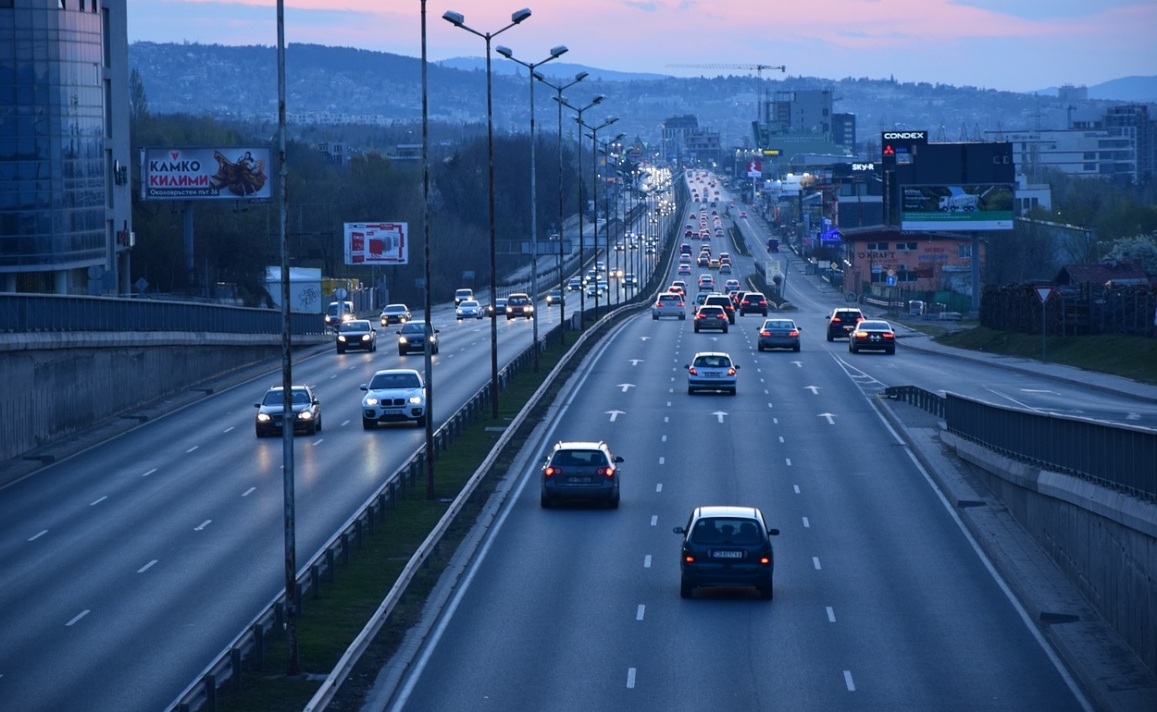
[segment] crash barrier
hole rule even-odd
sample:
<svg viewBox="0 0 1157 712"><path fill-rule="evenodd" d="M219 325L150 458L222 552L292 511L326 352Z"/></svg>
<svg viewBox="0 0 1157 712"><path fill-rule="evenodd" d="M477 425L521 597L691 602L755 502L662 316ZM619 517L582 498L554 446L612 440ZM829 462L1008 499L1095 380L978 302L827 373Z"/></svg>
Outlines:
<svg viewBox="0 0 1157 712"><path fill-rule="evenodd" d="M1157 461L1157 432L1144 428L1100 422L1077 417L1010 408L950 393L943 396L911 386L887 387L886 397L909 403L945 419L947 431L1010 458L1046 470L1068 474L1144 500L1157 501L1157 471L1152 464Z"/></svg>
<svg viewBox="0 0 1157 712"><path fill-rule="evenodd" d="M299 568L296 580L297 614L301 614L306 598L318 599L323 584L335 580L337 563L348 563L351 552L360 547L363 537L373 532L375 526L383 522L408 488L418 487L427 466L426 453L424 444L373 493L308 562ZM269 635L283 629L286 602L283 591L275 597L249 622L245 628L196 678L167 709L178 712L201 710L216 712L217 689L231 681L234 686L240 686L243 660L251 656L261 665ZM382 605L389 608L380 618L378 628L402 597L412 578L428 557L438 553L440 539L481 479L477 472L429 537L419 548ZM489 380L434 432L434 459L443 452L490 406L491 385ZM509 379L533 365L535 345L531 345L499 371L499 387L504 388ZM507 430L479 471L484 474L522 418L521 413ZM556 327L545 335L544 339L557 338Z"/></svg>
<svg viewBox="0 0 1157 712"><path fill-rule="evenodd" d="M184 301L165 301L159 300L21 293L17 294L0 294L0 333L17 334L63 332L165 332L255 334L280 334L283 330L283 316L280 310L242 307ZM290 316L291 333L297 335L324 333L324 319L321 313L292 312Z"/></svg>

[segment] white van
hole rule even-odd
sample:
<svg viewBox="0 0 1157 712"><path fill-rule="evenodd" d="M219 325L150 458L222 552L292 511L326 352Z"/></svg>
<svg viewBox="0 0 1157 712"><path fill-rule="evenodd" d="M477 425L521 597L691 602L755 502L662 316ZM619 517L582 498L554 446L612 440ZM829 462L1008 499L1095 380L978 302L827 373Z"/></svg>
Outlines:
<svg viewBox="0 0 1157 712"><path fill-rule="evenodd" d="M335 327L341 322L350 320L356 318L353 302L349 301L342 302L338 301L333 301L327 307L325 321L326 327Z"/></svg>
<svg viewBox="0 0 1157 712"><path fill-rule="evenodd" d="M460 305L462 301L475 299L472 289L466 288L462 288L455 291L455 306Z"/></svg>

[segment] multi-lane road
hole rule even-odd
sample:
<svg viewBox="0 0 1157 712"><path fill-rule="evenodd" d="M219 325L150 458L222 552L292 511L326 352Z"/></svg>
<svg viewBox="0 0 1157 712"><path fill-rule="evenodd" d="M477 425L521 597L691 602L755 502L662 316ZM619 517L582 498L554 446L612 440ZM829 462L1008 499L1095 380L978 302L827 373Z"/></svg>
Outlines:
<svg viewBox="0 0 1157 712"><path fill-rule="evenodd" d="M896 356L847 354L844 342L826 343L822 320L837 299L805 285L788 284L804 331L802 352L756 352L757 316L740 317L731 332L694 334L689 321L652 321L645 312L616 325L572 383L530 462L538 462L556 439L605 439L624 457L621 509L538 507L537 470L529 465L470 572L395 700L394 709L941 709L1082 710L1087 704L867 396L886 385L1010 395L1037 407L1061 405L1153 419L1153 408L1085 390L899 348ZM0 582L0 709L162 710L281 588L283 575L281 441L253 438L253 405L279 376L275 372L172 413L0 490L0 556L6 571ZM324 431L296 439L298 561L305 561L397 466L423 444L422 430L404 426L362 431L359 387L375 370L405 364L422 370L422 356L398 357L386 332L378 354L320 354L294 366L295 381L311 384L322 399ZM697 504L752 503L778 528L775 601L740 590L699 590L692 601L678 596L678 527ZM434 417L438 423L489 379L489 322L457 322L443 309L434 315L443 342L435 363ZM742 365L737 396L686 394L684 366L698 350L726 350ZM503 363L531 343L531 323L499 321L499 359ZM540 332L558 322L557 311L539 305ZM755 268L754 261L739 259L741 274Z"/></svg>

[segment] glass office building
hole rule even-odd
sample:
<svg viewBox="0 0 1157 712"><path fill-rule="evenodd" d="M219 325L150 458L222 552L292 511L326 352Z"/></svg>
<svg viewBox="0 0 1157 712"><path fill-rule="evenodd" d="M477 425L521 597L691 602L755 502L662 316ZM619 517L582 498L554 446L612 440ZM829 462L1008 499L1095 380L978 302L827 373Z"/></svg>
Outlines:
<svg viewBox="0 0 1157 712"><path fill-rule="evenodd" d="M128 141L127 100L119 108L115 99L127 97L127 35L124 0L0 0L0 291L87 294L126 293L131 201L127 177Z"/></svg>

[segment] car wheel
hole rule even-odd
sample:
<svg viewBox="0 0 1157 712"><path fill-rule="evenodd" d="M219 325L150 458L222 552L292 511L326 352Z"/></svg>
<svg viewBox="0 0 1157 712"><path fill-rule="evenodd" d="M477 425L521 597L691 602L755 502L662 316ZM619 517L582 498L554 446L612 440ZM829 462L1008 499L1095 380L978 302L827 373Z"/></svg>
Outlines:
<svg viewBox="0 0 1157 712"><path fill-rule="evenodd" d="M697 322L694 326L694 333L699 333L700 329L699 330L699 326Z"/></svg>
<svg viewBox="0 0 1157 712"><path fill-rule="evenodd" d="M730 395L735 396L737 393L737 389L735 388L731 388L729 391Z"/></svg>
<svg viewBox="0 0 1157 712"><path fill-rule="evenodd" d="M692 599L694 586L690 583L689 583L685 577L681 577L680 588L680 596L684 599Z"/></svg>
<svg viewBox="0 0 1157 712"><path fill-rule="evenodd" d="M895 348L894 346L886 350L886 354L890 355L894 355L895 353Z"/></svg>
<svg viewBox="0 0 1157 712"><path fill-rule="evenodd" d="M722 330L724 334L728 333L728 327L726 326L724 326Z"/></svg>
<svg viewBox="0 0 1157 712"><path fill-rule="evenodd" d="M416 425L421 428L425 428L427 424L427 417L428 416L424 415L416 419Z"/></svg>
<svg viewBox="0 0 1157 712"><path fill-rule="evenodd" d="M341 347L337 347L336 351L338 355L339 354L343 354L345 353L345 349Z"/></svg>
<svg viewBox="0 0 1157 712"><path fill-rule="evenodd" d="M828 342L832 342L834 341L834 337L829 333L827 336L827 340Z"/></svg>
<svg viewBox="0 0 1157 712"><path fill-rule="evenodd" d="M323 428L323 422L320 416L319 416L316 422L315 434L317 432L321 432Z"/></svg>
<svg viewBox="0 0 1157 712"><path fill-rule="evenodd" d="M541 508L548 509L552 507L552 501L550 497L544 493L540 495L540 504Z"/></svg>
<svg viewBox="0 0 1157 712"><path fill-rule="evenodd" d="M617 493L609 502L608 505L610 509L618 509L620 501L620 497Z"/></svg>
<svg viewBox="0 0 1157 712"><path fill-rule="evenodd" d="M773 586L770 580L767 584L759 587L759 594L761 599L766 600L773 600Z"/></svg>
<svg viewBox="0 0 1157 712"><path fill-rule="evenodd" d="M686 315L684 314L680 314L679 317L680 320L686 320Z"/></svg>
<svg viewBox="0 0 1157 712"><path fill-rule="evenodd" d="M363 429L368 430L372 429L376 423L373 420L362 417L362 423Z"/></svg>
<svg viewBox="0 0 1157 712"><path fill-rule="evenodd" d="M757 345L757 350L758 352L762 352L765 350L763 346L760 344L761 345Z"/></svg>
<svg viewBox="0 0 1157 712"><path fill-rule="evenodd" d="M438 355L439 353L439 348L441 348L437 345L434 346L432 354L434 355Z"/></svg>
<svg viewBox="0 0 1157 712"><path fill-rule="evenodd" d="M687 391L689 395L693 395L695 393L695 389L694 389L690 386L689 385Z"/></svg>
<svg viewBox="0 0 1157 712"><path fill-rule="evenodd" d="M264 436L260 429L255 429L255 437L260 438L264 437Z"/></svg>
<svg viewBox="0 0 1157 712"><path fill-rule="evenodd" d="M399 348L398 352L399 354L399 356L405 356L406 354L406 350L404 349Z"/></svg>
<svg viewBox="0 0 1157 712"><path fill-rule="evenodd" d="M849 352L854 354L858 352L855 346L850 343L848 348Z"/></svg>
<svg viewBox="0 0 1157 712"><path fill-rule="evenodd" d="M658 320L658 315L653 313L652 315L652 319L654 320Z"/></svg>
<svg viewBox="0 0 1157 712"><path fill-rule="evenodd" d="M799 352L801 348L800 344L795 344L793 347L793 351L798 352Z"/></svg>

